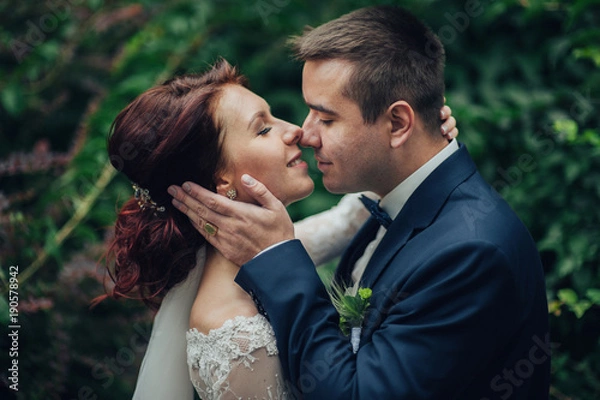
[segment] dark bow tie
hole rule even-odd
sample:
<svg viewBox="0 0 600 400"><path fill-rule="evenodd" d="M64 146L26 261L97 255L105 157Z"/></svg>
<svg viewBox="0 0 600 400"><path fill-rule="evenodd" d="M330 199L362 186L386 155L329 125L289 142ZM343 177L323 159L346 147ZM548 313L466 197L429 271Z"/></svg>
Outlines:
<svg viewBox="0 0 600 400"><path fill-rule="evenodd" d="M379 202L377 202L363 195L359 198L364 205L369 211L377 222L385 228L387 229L393 221L389 214L385 211L379 206Z"/></svg>

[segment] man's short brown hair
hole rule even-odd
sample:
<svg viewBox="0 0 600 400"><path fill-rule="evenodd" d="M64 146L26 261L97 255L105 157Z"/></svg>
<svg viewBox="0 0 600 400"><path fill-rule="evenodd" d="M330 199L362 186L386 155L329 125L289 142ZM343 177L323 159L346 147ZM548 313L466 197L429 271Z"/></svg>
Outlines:
<svg viewBox="0 0 600 400"><path fill-rule="evenodd" d="M403 8L391 6L378 6L359 9L313 29L309 27L301 36L291 37L290 43L297 58L303 61L333 59L343 59L351 62L354 68L343 94L359 104L364 122L372 124L394 101L406 100L420 116L424 122L426 129L437 134L440 123L439 110L443 105L445 52L442 44L437 36L422 22Z"/></svg>

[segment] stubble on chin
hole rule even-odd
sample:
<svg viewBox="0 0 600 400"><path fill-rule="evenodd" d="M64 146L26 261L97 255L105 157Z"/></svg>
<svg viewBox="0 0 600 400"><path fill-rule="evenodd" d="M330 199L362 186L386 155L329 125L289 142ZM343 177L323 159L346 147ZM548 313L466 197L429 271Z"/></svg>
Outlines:
<svg viewBox="0 0 600 400"><path fill-rule="evenodd" d="M342 184L341 186L339 182L328 180L324 175L323 180L323 184L327 191L333 194L345 194L350 192L344 190Z"/></svg>

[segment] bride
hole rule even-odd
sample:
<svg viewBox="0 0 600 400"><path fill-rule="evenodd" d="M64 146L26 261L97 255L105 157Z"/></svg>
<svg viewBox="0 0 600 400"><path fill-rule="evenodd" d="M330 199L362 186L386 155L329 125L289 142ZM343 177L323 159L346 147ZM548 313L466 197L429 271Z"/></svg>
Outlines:
<svg viewBox="0 0 600 400"><path fill-rule="evenodd" d="M237 192L242 174L248 173L261 181L286 205L308 196L314 187L297 144L302 134L301 128L271 116L268 103L246 88L246 79L222 59L204 74L179 76L148 90L133 101L116 117L108 143L108 150L112 164L133 182L134 196L125 203L117 218L114 238L109 248L106 266L115 284L110 294L116 298L137 294L149 306L157 309L151 337L140 371L133 399L192 399L194 387L201 399L283 399L292 398L281 372L274 333L264 313L257 309L251 297L234 283L238 268L206 242L186 216L173 207L166 190L170 186L192 181L236 201L251 201L242 191ZM296 237L300 238L317 266L338 256L369 215L356 195L347 195L332 209L295 224ZM450 138L457 134L454 118L448 118L442 128ZM450 108L444 107L443 112L449 117Z"/></svg>

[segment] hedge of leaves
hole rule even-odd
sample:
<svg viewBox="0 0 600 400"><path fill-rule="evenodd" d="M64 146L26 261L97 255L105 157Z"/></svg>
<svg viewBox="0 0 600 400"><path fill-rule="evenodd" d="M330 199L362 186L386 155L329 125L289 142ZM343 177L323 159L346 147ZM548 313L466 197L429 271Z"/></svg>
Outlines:
<svg viewBox="0 0 600 400"><path fill-rule="evenodd" d="M129 399L153 317L137 300L107 301L90 310L89 301L104 291L99 265L118 207L132 194L129 183L108 165L105 146L108 129L117 112L139 93L175 74L203 70L222 55L248 75L252 88L271 103L275 115L300 124L306 112L300 92L300 65L290 59L285 43L286 36L300 32L305 24L317 25L373 1L355 0L334 2L282 0L162 1L51 0L10 2L0 1L0 281L0 332L8 331L10 285L19 295L18 324L19 392L9 391L11 371L0 370L0 390L21 399ZM547 0L401 0L388 2L406 6L429 23L447 46L447 98L459 122L460 140L466 143L485 178L507 199L529 228L538 245L546 273L553 348L551 399L591 399L600 397L600 115L600 3L596 0L551 1ZM311 170L318 184L313 196L288 208L294 219L328 208L339 198L323 190L314 164ZM2 332L2 365L10 365L12 340ZM18 265L18 290L10 272Z"/></svg>

